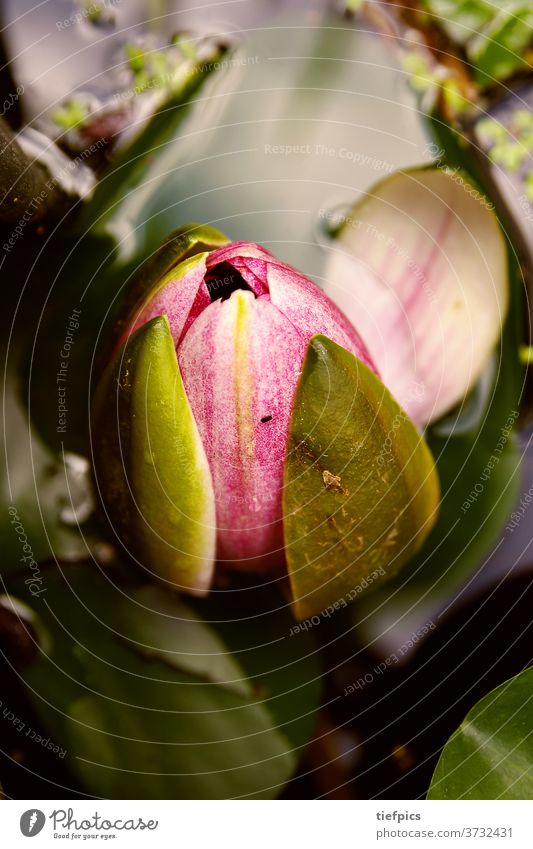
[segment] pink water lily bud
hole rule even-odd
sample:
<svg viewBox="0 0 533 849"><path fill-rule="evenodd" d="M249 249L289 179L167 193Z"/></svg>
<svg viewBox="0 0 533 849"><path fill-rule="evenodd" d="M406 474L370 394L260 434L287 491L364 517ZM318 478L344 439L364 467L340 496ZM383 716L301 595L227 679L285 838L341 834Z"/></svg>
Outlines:
<svg viewBox="0 0 533 849"><path fill-rule="evenodd" d="M435 519L438 502L438 480L431 455L420 434L383 384L356 329L334 303L310 280L257 244L230 242L211 228L198 227L177 233L141 273L125 304L116 353L100 380L93 404L92 424L95 483L102 507L119 542L143 568L172 588L201 595L211 588L217 567L288 576L295 613L300 617L328 608L395 574L424 541Z"/></svg>
<svg viewBox="0 0 533 849"><path fill-rule="evenodd" d="M217 530L216 551L218 559L246 568L277 566L283 562L282 493L284 464L293 399L309 340L315 334L324 334L374 370L369 354L355 329L332 301L310 280L257 244L235 242L197 258L182 276L170 280L140 309L131 329L136 330L157 316L167 315L185 388L207 457L213 481Z"/></svg>

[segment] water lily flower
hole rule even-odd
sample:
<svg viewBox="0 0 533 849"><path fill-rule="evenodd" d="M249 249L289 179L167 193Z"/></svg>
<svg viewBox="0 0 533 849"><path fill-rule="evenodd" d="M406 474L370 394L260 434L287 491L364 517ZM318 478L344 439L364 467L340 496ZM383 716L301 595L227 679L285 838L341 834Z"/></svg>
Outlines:
<svg viewBox="0 0 533 849"><path fill-rule="evenodd" d="M372 359L353 324L313 282L257 244L229 242L213 230L198 230L184 251L182 232L145 272L122 322L118 349L99 385L93 409L93 451L96 482L104 509L118 537L142 566L177 589L204 595L213 583L216 568L289 575L297 615L314 613L368 584L395 573L425 538L436 516L438 484L430 452L413 424L380 381Z"/></svg>

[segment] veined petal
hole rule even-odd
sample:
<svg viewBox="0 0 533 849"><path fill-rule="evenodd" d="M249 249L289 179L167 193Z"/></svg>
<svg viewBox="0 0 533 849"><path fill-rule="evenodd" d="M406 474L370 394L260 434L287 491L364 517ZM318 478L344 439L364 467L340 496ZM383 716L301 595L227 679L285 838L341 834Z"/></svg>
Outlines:
<svg viewBox="0 0 533 849"><path fill-rule="evenodd" d="M133 332L152 319L162 315L167 315L172 337L176 344L194 320L211 301L207 288L204 284L204 279L206 271L206 258L208 254L204 252L195 256L169 271L161 281L157 290L143 306L137 312L127 333Z"/></svg>
<svg viewBox="0 0 533 849"><path fill-rule="evenodd" d="M499 337L507 309L508 295L506 246L495 214L479 192L459 173L440 168L398 173L379 184L351 213L339 236L326 272L328 292L358 328L388 388L415 422L422 424L441 416L466 396L481 372Z"/></svg>
<svg viewBox="0 0 533 849"><path fill-rule="evenodd" d="M353 325L330 298L311 281L288 266L281 264L273 263L268 266L268 282L271 301L308 341L314 335L324 335L356 356L376 373L376 368L361 337Z"/></svg>
<svg viewBox="0 0 533 849"><path fill-rule="evenodd" d="M274 255L262 246L255 243L240 241L234 241L211 252L209 258L209 267L224 262L230 262L234 259L247 258L252 258L265 260L269 262L278 262Z"/></svg>
<svg viewBox="0 0 533 849"><path fill-rule="evenodd" d="M353 325L330 298L309 279L290 266L280 261L261 246L252 243L236 242L209 253L206 263L208 271L218 265L227 264L236 269L257 297L266 295L307 341L316 333L325 335L357 356L371 368L376 370L363 341Z"/></svg>
<svg viewBox="0 0 533 849"><path fill-rule="evenodd" d="M206 265L208 272L220 265L231 265L243 278L257 297L268 294L267 269L267 263L277 260L264 248L256 244L243 242L234 242L209 254Z"/></svg>
<svg viewBox="0 0 533 849"><path fill-rule="evenodd" d="M155 253L151 255L141 267L138 273L128 286L122 305L122 312L129 320L120 340L124 342L131 330L132 322L135 330L141 325L137 321L138 315L145 310L151 299L167 285L184 277L187 272L194 267L194 258L198 256L201 263L208 253L228 244L229 240L219 231L207 225L189 224L174 230ZM187 310L191 309L191 301L183 292L183 308ZM160 314L152 311L148 319ZM119 326L124 331L124 322L120 321ZM187 290L187 280L183 284Z"/></svg>

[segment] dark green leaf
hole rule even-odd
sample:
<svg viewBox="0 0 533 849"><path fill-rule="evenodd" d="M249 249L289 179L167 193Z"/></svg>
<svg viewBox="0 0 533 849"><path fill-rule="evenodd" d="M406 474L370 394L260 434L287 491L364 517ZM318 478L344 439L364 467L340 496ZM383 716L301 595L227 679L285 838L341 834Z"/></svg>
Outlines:
<svg viewBox="0 0 533 849"><path fill-rule="evenodd" d="M66 762L93 795L115 798L224 798L242 796L261 799L276 796L295 769L302 745L310 732L318 698L317 671L310 635L290 637L291 617L286 613L258 613L252 629L242 623L233 633L232 653L218 625L203 620L201 610L156 587L115 586L112 575L106 576L89 566L45 570L45 593L31 602L47 634L39 659L20 670L39 717L54 739L67 750ZM264 647L281 643L286 649L277 653L265 657Z"/></svg>
<svg viewBox="0 0 533 849"><path fill-rule="evenodd" d="M450 738L443 751L432 779L427 799L533 799L533 667L501 685L478 702L468 714L460 727Z"/></svg>

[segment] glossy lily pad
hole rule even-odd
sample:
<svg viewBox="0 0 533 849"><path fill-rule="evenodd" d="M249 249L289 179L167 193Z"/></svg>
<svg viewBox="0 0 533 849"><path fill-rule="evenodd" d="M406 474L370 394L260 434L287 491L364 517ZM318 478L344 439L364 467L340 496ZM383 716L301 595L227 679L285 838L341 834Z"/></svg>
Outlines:
<svg viewBox="0 0 533 849"><path fill-rule="evenodd" d="M421 545L435 521L439 498L439 485L431 454L422 437L386 388L370 369L344 349L322 336L314 336L309 345L294 403L285 471L283 506L285 540L289 574L293 591L295 611L299 617L318 614L330 605L344 605L369 587L374 587L393 576Z"/></svg>

